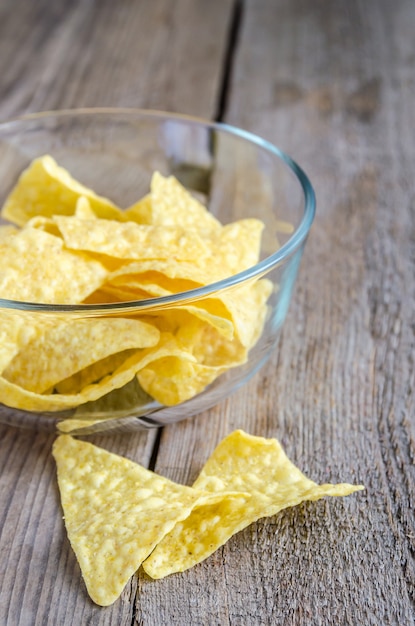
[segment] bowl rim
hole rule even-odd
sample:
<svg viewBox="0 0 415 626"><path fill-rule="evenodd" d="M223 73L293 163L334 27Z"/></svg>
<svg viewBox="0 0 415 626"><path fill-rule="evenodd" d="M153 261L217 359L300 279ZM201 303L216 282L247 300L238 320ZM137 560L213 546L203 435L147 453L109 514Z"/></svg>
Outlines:
<svg viewBox="0 0 415 626"><path fill-rule="evenodd" d="M302 188L304 200L304 211L301 221L289 239L276 251L248 269L223 279L187 291L160 297L116 303L90 304L51 304L13 300L0 298L0 308L23 311L32 311L48 313L67 313L92 315L96 314L133 312L156 308L166 308L211 296L216 293L264 275L294 253L305 242L315 217L316 199L313 187L307 175L295 160L271 142L254 133L224 122L218 122L191 115L152 109L123 107L84 107L55 110L49 110L21 115L0 122L0 132L10 126L21 123L56 117L107 115L113 116L117 115L146 117L156 119L175 120L211 129L237 137L257 146L274 155L294 173Z"/></svg>

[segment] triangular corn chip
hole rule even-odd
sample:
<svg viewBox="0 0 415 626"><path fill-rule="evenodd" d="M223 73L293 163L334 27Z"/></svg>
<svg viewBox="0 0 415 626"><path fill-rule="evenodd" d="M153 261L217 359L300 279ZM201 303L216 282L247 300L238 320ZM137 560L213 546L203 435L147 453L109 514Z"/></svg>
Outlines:
<svg viewBox="0 0 415 626"><path fill-rule="evenodd" d="M248 492L251 498L240 501L208 503L195 509L190 516L175 527L159 544L143 565L146 572L153 578L161 578L172 573L185 570L206 558L222 545L234 534L260 518L274 515L284 509L308 500L317 500L325 496L346 496L364 487L347 484L328 484L318 485L309 479L295 466L290 462L277 440L251 436L239 430L231 434L219 444L192 487L219 494L222 490Z"/></svg>
<svg viewBox="0 0 415 626"><path fill-rule="evenodd" d="M160 337L159 331L153 326L138 320L119 318L96 318L66 319L57 322L53 328L47 328L28 343L11 362L9 366L3 373L4 378L28 390L38 393L46 392L60 382L109 356L125 350L151 347L156 345Z"/></svg>
<svg viewBox="0 0 415 626"><path fill-rule="evenodd" d="M117 364L116 369L101 380L87 385L80 390L73 393L35 393L11 382L0 376L0 396L4 404L11 407L26 410L40 412L60 411L76 407L83 404L97 400L132 381L137 373L151 362L159 359L175 357L196 361L193 356L166 333L162 333L160 341L155 347L134 351L130 357L130 351L125 351L128 355L121 365ZM5 360L13 358L12 345L1 358ZM75 382L74 388L78 389ZM67 384L71 381L66 379Z"/></svg>
<svg viewBox="0 0 415 626"><path fill-rule="evenodd" d="M0 244L1 269L0 282L0 292L2 298L22 301L55 304L70 304L79 303L102 284L107 274L106 268L98 262L87 257L81 253L75 253L64 249L62 239L46 232L33 228L25 228L8 241Z"/></svg>
<svg viewBox="0 0 415 626"><path fill-rule="evenodd" d="M202 230L210 231L221 230L222 226L218 220L195 198L184 188L174 176L164 177L158 172L154 172L151 183L151 193L152 207L151 220L153 224L165 226L179 226L191 230L204 231Z"/></svg>
<svg viewBox="0 0 415 626"><path fill-rule="evenodd" d="M100 196L74 179L65 169L57 165L56 161L49 154L34 160L21 175L17 183L7 198L2 209L2 217L20 226L25 225L28 220L35 216L50 217L57 214L66 215L74 214L78 198L83 195L88 199L97 216L115 220L123 219L122 212L108 199Z"/></svg>
<svg viewBox="0 0 415 626"><path fill-rule="evenodd" d="M67 249L92 252L126 260L167 259L171 257L178 260L201 262L209 253L208 247L203 238L197 233L187 232L180 227L166 227L138 224L134 222L117 222L113 220L97 219L85 219L72 216L55 216L54 219L62 234Z"/></svg>
<svg viewBox="0 0 415 626"><path fill-rule="evenodd" d="M81 219L95 219L97 216L93 210L89 201L86 196L81 196L77 199L74 215L75 217Z"/></svg>
<svg viewBox="0 0 415 626"><path fill-rule="evenodd" d="M152 203L151 194L148 194L142 198L124 211L124 215L126 220L135 222L141 224L152 224Z"/></svg>
<svg viewBox="0 0 415 626"><path fill-rule="evenodd" d="M0 225L0 244L3 242L8 242L14 236L19 232L19 229L12 225L6 224L8 225Z"/></svg>
<svg viewBox="0 0 415 626"><path fill-rule="evenodd" d="M59 487L68 537L78 560L88 592L93 601L102 606L108 606L118 598L130 578L164 535L170 531L176 523L187 517L196 505L212 499L212 495L174 483L129 460L67 435L60 435L55 442L53 452L57 465Z"/></svg>

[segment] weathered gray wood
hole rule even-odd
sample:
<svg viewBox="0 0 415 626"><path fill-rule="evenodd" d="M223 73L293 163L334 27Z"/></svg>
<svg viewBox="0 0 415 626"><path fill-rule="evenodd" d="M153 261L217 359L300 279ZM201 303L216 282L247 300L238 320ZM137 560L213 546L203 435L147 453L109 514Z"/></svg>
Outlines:
<svg viewBox="0 0 415 626"><path fill-rule="evenodd" d="M106 0L97 3L84 0L61 0L51 3L44 0L34 3L2 1L3 14L0 24L0 66L2 71L1 118L24 112L62 108L110 106L138 107L178 111L209 118L215 114L232 4L231 0L211 0L207 3L200 0L178 0L173 3L166 0L122 0L116 3Z"/></svg>
<svg viewBox="0 0 415 626"><path fill-rule="evenodd" d="M27 111L88 106L117 106L158 108L211 117L215 114L232 6L231 0L217 0L207 3L202 0L179 0L173 3L168 0L104 2L68 1L30 3L12 0L0 2L0 118L4 119ZM54 436L0 426L0 624L13 626L46 625L112 624L118 626L132 623L137 579L133 578L119 602L105 610L92 604L86 593L75 558L65 535L55 477L55 468L50 452ZM132 436L94 437L93 442L145 465L149 463L156 435L154 431Z"/></svg>
<svg viewBox="0 0 415 626"><path fill-rule="evenodd" d="M254 434L279 437L290 456L313 480L364 482L367 491L346 499L307 504L258 523L232 539L222 551L188 573L168 579L158 586L143 579L138 605L139 624L156 622L160 603L173 624L183 623L183 612L190 624L207 624L204 600L212 587L206 582L199 609L189 597L198 581L210 575L226 582L217 589L218 607L209 623L254 624L374 624L414 624L414 481L414 307L414 114L415 5L409 0L356 1L249 0L245 1L225 120L255 131L280 145L303 165L317 189L318 213L305 255L289 317L279 346L267 368L226 403L192 421L164 430L157 465L160 472L191 483L217 441L238 426Z"/></svg>

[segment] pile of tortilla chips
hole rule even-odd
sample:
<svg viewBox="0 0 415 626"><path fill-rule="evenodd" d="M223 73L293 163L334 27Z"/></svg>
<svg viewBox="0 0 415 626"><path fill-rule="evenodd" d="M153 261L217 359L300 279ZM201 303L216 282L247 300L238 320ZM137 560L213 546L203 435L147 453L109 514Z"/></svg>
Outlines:
<svg viewBox="0 0 415 626"><path fill-rule="evenodd" d="M205 559L237 532L260 518L274 515L283 509L296 505L304 501L317 500L325 496L344 496L364 488L347 484L315 484L290 462L277 440L251 436L240 430L232 433L221 442L205 465L192 487L177 484L124 458L67 435L61 435L55 442L53 452L57 465L59 486L66 528L70 542L77 557L88 592L93 601L102 606L110 605L119 597L128 581L141 565L148 575L156 579L185 570Z"/></svg>
<svg viewBox="0 0 415 626"><path fill-rule="evenodd" d="M244 219L224 226L174 178L155 173L152 178L150 193L124 211L78 182L49 155L36 159L22 174L3 205L1 216L13 224L0 226L0 298L53 305L119 303L167 296L207 285L249 268L259 261L263 223L255 219ZM136 379L144 391L163 405L175 405L198 394L222 373L247 361L248 353L261 335L267 312L267 302L273 287L269 280L263 279L209 297L180 304L117 315L38 313L4 308L0 309L0 402L11 407L35 411L60 411L95 401Z"/></svg>

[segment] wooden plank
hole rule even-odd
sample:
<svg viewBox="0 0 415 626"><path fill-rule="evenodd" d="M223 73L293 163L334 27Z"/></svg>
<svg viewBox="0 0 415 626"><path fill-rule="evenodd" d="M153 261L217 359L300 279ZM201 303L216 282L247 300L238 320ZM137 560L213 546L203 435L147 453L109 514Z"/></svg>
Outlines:
<svg viewBox="0 0 415 626"><path fill-rule="evenodd" d="M414 405L413 314L415 302L414 280L413 137L415 84L413 78L415 7L410 0L357 1L246 0L228 98L227 121L263 135L294 156L307 171L318 193L318 214L307 247L290 313L279 345L267 367L255 379L222 405L189 422L164 429L156 469L164 474L191 484L216 442L238 426L252 433L280 438L290 456L314 481L364 481L366 492L346 499L307 504L252 526L233 539L217 554L187 573L174 576L156 585L142 577L137 614L143 623L151 623L161 602L170 624L195 623L221 623L227 613L231 624L414 624L414 616ZM188 594L211 588L213 578L224 583L214 588L218 607L208 620L207 605L198 605Z"/></svg>
<svg viewBox="0 0 415 626"><path fill-rule="evenodd" d="M117 106L150 108L175 111L209 118L213 116L216 108L232 6L232 1L211 0L207 3L200 0L178 0L173 3L167 0L137 1L122 0L116 3L106 0L96 3L79 0L62 0L52 3L46 0L28 4L21 0L2 8L5 14L0 24L0 64L2 92L1 114L2 118L23 112L89 106Z"/></svg>
<svg viewBox="0 0 415 626"><path fill-rule="evenodd" d="M23 1L3 2L0 7L0 117L4 118L29 111L86 106L152 107L210 117L215 113L232 4L231 0L214 0L208 4L201 0L182 0L172 3L168 0L104 2L70 1L27 3ZM117 604L105 609L94 606L87 597L77 564L64 532L55 477L55 468L50 452L54 436L0 426L0 502L0 623L11 626L39 624L112 624L132 624L133 603L137 582L134 578ZM91 441L148 466L156 432L151 431L128 436L95 436Z"/></svg>

